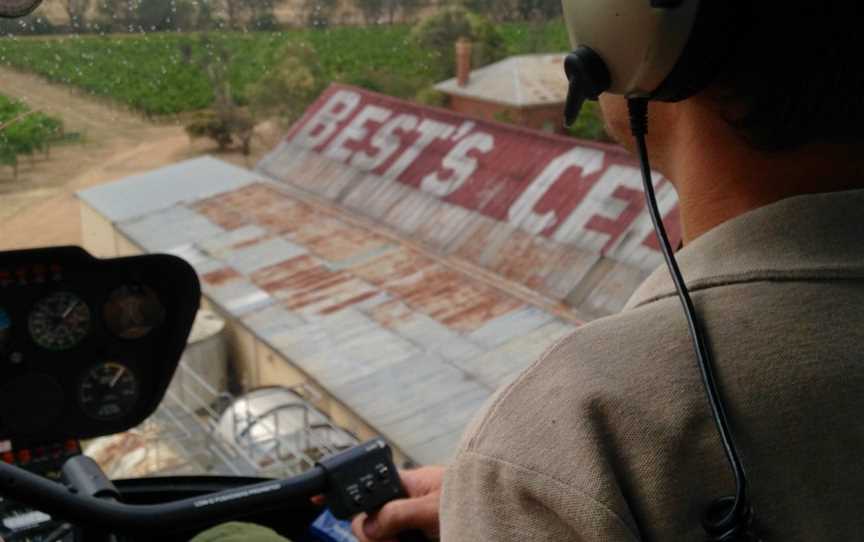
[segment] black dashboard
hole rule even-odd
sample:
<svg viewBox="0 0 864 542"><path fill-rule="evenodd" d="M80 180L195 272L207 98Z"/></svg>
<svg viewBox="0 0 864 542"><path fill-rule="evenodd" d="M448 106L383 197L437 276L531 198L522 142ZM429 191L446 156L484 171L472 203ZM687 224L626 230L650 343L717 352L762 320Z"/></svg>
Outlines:
<svg viewBox="0 0 864 542"><path fill-rule="evenodd" d="M194 270L182 259L167 255L151 255L99 260L78 247L60 247L0 253L0 453L13 442L15 450L41 443L113 434L136 426L154 411L162 399L181 356L200 302L200 286Z"/></svg>

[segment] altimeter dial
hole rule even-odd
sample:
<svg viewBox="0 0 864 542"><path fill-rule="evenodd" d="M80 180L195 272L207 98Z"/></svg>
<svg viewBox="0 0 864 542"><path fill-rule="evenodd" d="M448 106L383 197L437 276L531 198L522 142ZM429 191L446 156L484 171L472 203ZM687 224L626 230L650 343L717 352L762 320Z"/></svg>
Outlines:
<svg viewBox="0 0 864 542"><path fill-rule="evenodd" d="M78 401L86 415L98 421L109 421L122 418L131 412L137 403L139 396L139 386L135 374L126 366L120 363L112 362L106 362L90 368L81 380L78 389Z"/></svg>
<svg viewBox="0 0 864 542"><path fill-rule="evenodd" d="M28 322L30 334L37 345L48 350L57 351L69 350L77 345L88 335L91 324L91 312L86 302L74 293L63 291L53 293L37 302L30 313Z"/></svg>

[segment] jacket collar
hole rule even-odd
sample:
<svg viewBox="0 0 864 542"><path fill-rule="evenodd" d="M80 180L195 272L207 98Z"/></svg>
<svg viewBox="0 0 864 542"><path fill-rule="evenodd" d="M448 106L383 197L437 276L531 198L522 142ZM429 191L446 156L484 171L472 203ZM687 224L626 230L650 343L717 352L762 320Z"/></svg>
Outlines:
<svg viewBox="0 0 864 542"><path fill-rule="evenodd" d="M864 279L864 189L792 197L752 211L724 223L704 234L677 253L678 262L685 280L692 291L728 284L758 281ZM675 295L674 285L664 264L653 272L639 287L625 306L625 310Z"/></svg>

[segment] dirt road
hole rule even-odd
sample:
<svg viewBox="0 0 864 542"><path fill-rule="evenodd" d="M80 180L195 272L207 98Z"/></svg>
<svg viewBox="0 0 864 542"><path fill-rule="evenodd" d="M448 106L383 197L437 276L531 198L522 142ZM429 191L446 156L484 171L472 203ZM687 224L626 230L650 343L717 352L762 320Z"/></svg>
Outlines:
<svg viewBox="0 0 864 542"><path fill-rule="evenodd" d="M0 168L0 250L48 245L80 244L80 219L75 191L214 151L205 141L191 145L181 126L152 123L137 114L115 106L66 86L51 84L36 76L0 67L0 93L24 100L31 108L63 118L66 133L81 133L82 144L66 144L53 148L49 159L40 158L31 164L26 158L21 163L18 179L13 180L11 168ZM245 158L236 154L224 154L220 158L243 165L248 162ZM260 155L267 148L259 144L256 154ZM254 157L248 163L254 163Z"/></svg>

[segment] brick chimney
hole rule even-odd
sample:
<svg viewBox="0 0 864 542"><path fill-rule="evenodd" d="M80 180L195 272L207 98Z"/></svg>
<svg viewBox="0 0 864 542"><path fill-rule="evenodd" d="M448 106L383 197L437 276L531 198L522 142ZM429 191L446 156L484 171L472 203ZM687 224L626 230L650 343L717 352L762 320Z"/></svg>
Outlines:
<svg viewBox="0 0 864 542"><path fill-rule="evenodd" d="M471 41L463 37L458 40L455 45L456 61L456 74L457 82L460 87L464 87L468 85L470 77L471 68L472 46Z"/></svg>

